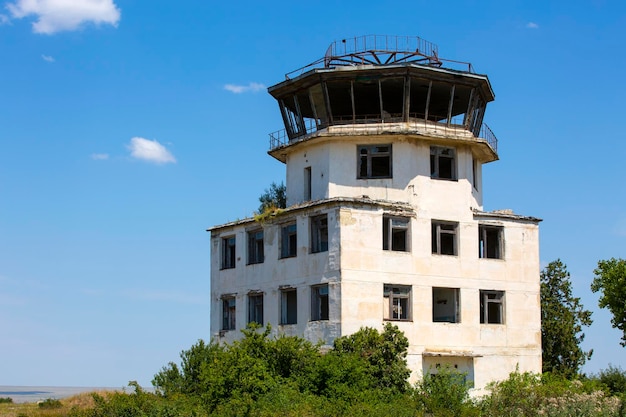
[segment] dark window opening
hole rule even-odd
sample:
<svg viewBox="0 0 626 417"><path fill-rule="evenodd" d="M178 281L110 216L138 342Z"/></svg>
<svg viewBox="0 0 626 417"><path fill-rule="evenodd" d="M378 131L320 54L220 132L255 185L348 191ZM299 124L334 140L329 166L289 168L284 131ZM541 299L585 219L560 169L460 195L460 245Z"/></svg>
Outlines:
<svg viewBox="0 0 626 417"><path fill-rule="evenodd" d="M328 223L327 216L326 214L318 216L311 218L311 252L316 253L328 251Z"/></svg>
<svg viewBox="0 0 626 417"><path fill-rule="evenodd" d="M451 148L435 147L431 147L430 163L431 173L431 178L436 179L442 179L455 180L457 179L456 172L456 161L455 150Z"/></svg>
<svg viewBox="0 0 626 417"><path fill-rule="evenodd" d="M410 302L411 296L411 286L384 284L383 310L384 308L383 317L386 320L411 320Z"/></svg>
<svg viewBox="0 0 626 417"><path fill-rule="evenodd" d="M457 244L457 223L451 223L432 221L432 254L449 255L458 255Z"/></svg>
<svg viewBox="0 0 626 417"><path fill-rule="evenodd" d="M248 232L248 264L256 264L264 262L264 234L263 230L254 231Z"/></svg>
<svg viewBox="0 0 626 417"><path fill-rule="evenodd" d="M327 284L312 287L311 296L312 296L311 303L311 321L329 320L329 289Z"/></svg>
<svg viewBox="0 0 626 417"><path fill-rule="evenodd" d="M297 228L295 223L293 223L282 227L281 232L281 258L293 257L297 256Z"/></svg>
<svg viewBox="0 0 626 417"><path fill-rule="evenodd" d="M372 145L364 146L357 146L358 158L358 178L362 179L377 178L392 178L391 153L391 145Z"/></svg>
<svg viewBox="0 0 626 417"><path fill-rule="evenodd" d="M383 250L404 251L409 251L409 231L410 219L406 218L393 217L383 216Z"/></svg>
<svg viewBox="0 0 626 417"><path fill-rule="evenodd" d="M480 309L481 311L480 322L484 324L504 324L504 291L482 290L480 292Z"/></svg>
<svg viewBox="0 0 626 417"><path fill-rule="evenodd" d="M432 299L433 307L433 322L437 322L460 323L459 293L459 288L433 288L432 292L433 300Z"/></svg>
<svg viewBox="0 0 626 417"><path fill-rule="evenodd" d="M222 269L226 269L235 268L236 254L236 240L234 235L230 237L224 238L222 240Z"/></svg>
<svg viewBox="0 0 626 417"><path fill-rule="evenodd" d="M498 226L493 226L479 225L479 258L499 259L503 259L503 228Z"/></svg>
<svg viewBox="0 0 626 417"><path fill-rule="evenodd" d="M248 323L254 322L262 325L264 324L263 317L263 294L257 293L253 293L248 295Z"/></svg>
<svg viewBox="0 0 626 417"><path fill-rule="evenodd" d="M289 324L297 324L297 293L295 289L289 289L287 290L281 290L281 317L280 324L284 325Z"/></svg>
<svg viewBox="0 0 626 417"><path fill-rule="evenodd" d="M236 327L236 302L235 297L226 297L222 299L223 313L222 318L223 316L222 330L234 330Z"/></svg>

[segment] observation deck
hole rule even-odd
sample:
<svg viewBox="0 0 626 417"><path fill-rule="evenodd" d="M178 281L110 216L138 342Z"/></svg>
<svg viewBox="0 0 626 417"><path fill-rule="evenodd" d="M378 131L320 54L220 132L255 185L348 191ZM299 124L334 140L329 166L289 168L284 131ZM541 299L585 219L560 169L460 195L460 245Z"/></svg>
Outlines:
<svg viewBox="0 0 626 417"><path fill-rule="evenodd" d="M470 63L441 59L437 46L418 37L381 36L371 35L333 42L328 48L323 58L287 74L286 80L269 88L269 92L278 102L286 129L270 133L270 155L284 162L287 148L315 138L354 135L416 135L438 139L458 140L479 144L476 148L484 162L497 160L497 138L483 121L487 103L494 100L494 94L487 76L475 73Z"/></svg>

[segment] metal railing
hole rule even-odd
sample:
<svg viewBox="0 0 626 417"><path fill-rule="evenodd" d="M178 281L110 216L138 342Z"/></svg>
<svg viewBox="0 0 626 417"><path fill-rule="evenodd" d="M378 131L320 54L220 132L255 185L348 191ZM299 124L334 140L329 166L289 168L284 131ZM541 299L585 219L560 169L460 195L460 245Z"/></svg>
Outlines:
<svg viewBox="0 0 626 417"><path fill-rule="evenodd" d="M389 65L399 63L414 63L463 71L473 73L474 71L471 63L439 58L437 45L433 43L416 36L366 35L332 42L323 57L305 66L285 74L286 80L302 74L310 69L321 66L328 68L336 66L368 65Z"/></svg>
<svg viewBox="0 0 626 417"><path fill-rule="evenodd" d="M473 133L462 124L462 117L453 117L450 123L433 121L411 117L408 123L403 123L384 121L380 118L376 119L347 119L336 121L330 126L326 124L320 124L313 120L306 120L306 132L290 139L285 128L269 134L271 151L281 147L313 137L316 132L326 129L332 129L329 134L338 136L353 135L373 135L387 133L408 133L420 127L424 132L443 136L454 135L470 135L476 139L483 139L495 153L497 153L498 139L486 123L482 123L478 136Z"/></svg>

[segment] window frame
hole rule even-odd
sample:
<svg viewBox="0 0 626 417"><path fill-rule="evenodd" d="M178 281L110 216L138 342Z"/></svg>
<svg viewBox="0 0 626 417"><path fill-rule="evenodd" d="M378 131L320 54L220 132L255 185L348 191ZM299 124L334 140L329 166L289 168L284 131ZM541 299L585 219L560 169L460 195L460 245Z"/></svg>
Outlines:
<svg viewBox="0 0 626 417"><path fill-rule="evenodd" d="M380 179L393 178L392 153L392 143L387 144L357 145L357 179ZM386 158L388 161L388 173L381 175L376 175L374 172L374 160L379 158ZM379 151L379 148L389 148L385 151ZM362 166L365 160L365 168Z"/></svg>
<svg viewBox="0 0 626 417"><path fill-rule="evenodd" d="M491 324L502 325L506 324L505 291L497 290L480 290L480 324ZM489 306L493 305L499 306L497 313L499 320L495 321L490 319L490 314L491 310ZM489 296L494 296L494 298L489 298Z"/></svg>
<svg viewBox="0 0 626 417"><path fill-rule="evenodd" d="M222 323L221 330L225 331L236 330L236 297L233 295L225 295L221 297L222 305Z"/></svg>
<svg viewBox="0 0 626 417"><path fill-rule="evenodd" d="M387 215L383 215L383 250L402 252L411 252L410 241L411 218L407 217ZM397 230L404 230L404 249L395 249L394 231ZM394 225L394 221L404 222L404 225Z"/></svg>
<svg viewBox="0 0 626 417"><path fill-rule="evenodd" d="M321 284L317 285L311 286L311 321L329 321L329 284Z"/></svg>
<svg viewBox="0 0 626 417"><path fill-rule="evenodd" d="M460 288L446 287L432 287L432 319L433 323L461 323L461 316L460 293ZM447 316L451 318L447 319L446 320L446 316L436 316L436 305L440 303L436 298L436 291L448 291L453 293L452 300L454 304L454 309L453 316ZM445 297L446 299L444 305L449 297Z"/></svg>
<svg viewBox="0 0 626 417"><path fill-rule="evenodd" d="M232 269L236 267L236 235L229 235L231 236L222 237L221 242L222 247L221 256L221 269Z"/></svg>
<svg viewBox="0 0 626 417"><path fill-rule="evenodd" d="M328 214L315 215L317 216L310 217L310 227L311 253L319 253L328 251Z"/></svg>
<svg viewBox="0 0 626 417"><path fill-rule="evenodd" d="M297 255L297 224L295 221L281 225L281 239L280 258L282 259L296 257ZM293 236L293 242L291 241Z"/></svg>
<svg viewBox="0 0 626 417"><path fill-rule="evenodd" d="M504 259L505 254L504 251L504 227L500 226L484 224L479 224L478 249L478 257L481 259ZM492 243L494 237L489 237L489 233L496 233L495 239L496 243ZM495 256L490 256L490 252L495 251Z"/></svg>
<svg viewBox="0 0 626 417"><path fill-rule="evenodd" d="M256 322L262 326L264 325L264 294L261 292L252 292L248 294L248 323Z"/></svg>
<svg viewBox="0 0 626 417"><path fill-rule="evenodd" d="M454 256L458 256L459 252L459 237L458 235L459 223L455 222L436 220L431 220L431 238L432 254L439 255ZM452 253L443 253L442 248L442 235L452 235L452 242L453 248ZM446 227L443 230L442 227Z"/></svg>
<svg viewBox="0 0 626 417"><path fill-rule="evenodd" d="M437 146L430 146L430 161L431 179L437 179L453 181L458 181L458 173L456 149L451 147ZM450 160L450 176L442 176L442 159ZM450 151L451 156L445 153Z"/></svg>
<svg viewBox="0 0 626 417"><path fill-rule="evenodd" d="M280 310L279 325L292 325L297 324L298 308L297 296L297 292L296 288L284 288L280 290L281 294L280 301ZM295 304L291 309L290 307L292 302ZM293 295L293 299L289 299L290 295ZM293 316L289 314L291 310Z"/></svg>
<svg viewBox="0 0 626 417"><path fill-rule="evenodd" d="M383 289L383 320L388 321L412 321L412 285L384 284ZM393 289L406 290L406 293L401 293L401 291L394 293ZM404 306L406 314L401 313ZM385 301L385 297L390 300ZM404 304L401 300L405 300ZM397 306L399 308L393 308ZM398 309L400 312L398 315Z"/></svg>
<svg viewBox="0 0 626 417"><path fill-rule="evenodd" d="M255 229L247 231L248 247L247 260L247 264L250 265L264 263L264 229Z"/></svg>

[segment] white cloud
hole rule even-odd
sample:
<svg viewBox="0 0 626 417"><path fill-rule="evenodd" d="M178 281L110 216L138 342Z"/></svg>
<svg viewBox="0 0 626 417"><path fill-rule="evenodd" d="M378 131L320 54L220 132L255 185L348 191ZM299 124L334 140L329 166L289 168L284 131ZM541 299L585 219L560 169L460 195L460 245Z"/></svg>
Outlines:
<svg viewBox="0 0 626 417"><path fill-rule="evenodd" d="M169 163L176 163L176 159L165 147L155 140L150 140L139 137L133 137L127 147L130 151L132 157L143 160L160 164Z"/></svg>
<svg viewBox="0 0 626 417"><path fill-rule="evenodd" d="M238 94L249 92L253 92L255 93L266 89L266 86L264 84L253 82L251 82L247 85L225 84L224 89L233 93Z"/></svg>
<svg viewBox="0 0 626 417"><path fill-rule="evenodd" d="M52 63L53 62L55 62L55 59L51 56L42 54L41 57L44 61Z"/></svg>
<svg viewBox="0 0 626 417"><path fill-rule="evenodd" d="M533 22L529 22L526 24L526 28L531 29L538 29L539 27L539 25L537 23Z"/></svg>
<svg viewBox="0 0 626 417"><path fill-rule="evenodd" d="M57 32L75 30L85 23L106 24L117 26L120 18L120 10L112 0L17 0L13 3L8 3L6 7L14 18L22 18L34 15L36 20L32 25L34 33L53 34Z"/></svg>
<svg viewBox="0 0 626 417"><path fill-rule="evenodd" d="M91 158L95 160L105 160L109 159L109 155L105 153L93 153L95 154L91 154Z"/></svg>

